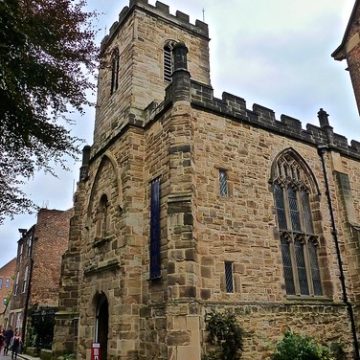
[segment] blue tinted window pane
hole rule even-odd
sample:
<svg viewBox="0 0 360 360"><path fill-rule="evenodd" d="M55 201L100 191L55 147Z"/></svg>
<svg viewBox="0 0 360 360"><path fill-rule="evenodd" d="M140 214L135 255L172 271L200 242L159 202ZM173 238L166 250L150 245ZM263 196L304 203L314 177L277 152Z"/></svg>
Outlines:
<svg viewBox="0 0 360 360"><path fill-rule="evenodd" d="M153 279L159 278L161 275L161 270L160 247L160 179L155 179L151 184L151 205L150 224L150 278Z"/></svg>

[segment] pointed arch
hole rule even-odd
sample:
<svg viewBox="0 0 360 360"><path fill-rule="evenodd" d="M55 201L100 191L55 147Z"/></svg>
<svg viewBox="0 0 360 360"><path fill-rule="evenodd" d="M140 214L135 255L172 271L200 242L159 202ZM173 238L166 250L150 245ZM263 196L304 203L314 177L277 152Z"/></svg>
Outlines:
<svg viewBox="0 0 360 360"><path fill-rule="evenodd" d="M286 148L277 155L274 160L271 167L271 174L269 182L273 184L276 183L281 183L289 179L295 180L299 186L305 186L309 192L313 194L320 195L320 190L315 176L308 164L298 152L292 148Z"/></svg>
<svg viewBox="0 0 360 360"><path fill-rule="evenodd" d="M111 165L114 176L113 180L115 185L116 190L115 191L116 197L117 198L113 199L111 194L107 188L107 190L103 190L101 196L104 194L107 196L108 201L111 201L117 206L121 209L123 200L122 197L122 191L121 174L115 158L108 150L102 157L98 166L94 180L91 187L90 195L88 199L87 210L87 215L89 219L93 208L94 200L95 195L97 186L102 175L102 171L107 161L111 164Z"/></svg>
<svg viewBox="0 0 360 360"><path fill-rule="evenodd" d="M315 215L319 208L319 186L313 173L304 159L293 148L287 148L277 155L272 163L270 181L272 187L278 231L280 236L280 247L283 265L283 272L286 295L309 296L322 296L323 292L317 248L319 244L319 234L314 225Z"/></svg>
<svg viewBox="0 0 360 360"><path fill-rule="evenodd" d="M99 343L100 347L101 359L106 360L107 358L107 353L109 329L109 305L108 298L104 292L97 292L93 298L93 307L95 311L95 323L94 342Z"/></svg>

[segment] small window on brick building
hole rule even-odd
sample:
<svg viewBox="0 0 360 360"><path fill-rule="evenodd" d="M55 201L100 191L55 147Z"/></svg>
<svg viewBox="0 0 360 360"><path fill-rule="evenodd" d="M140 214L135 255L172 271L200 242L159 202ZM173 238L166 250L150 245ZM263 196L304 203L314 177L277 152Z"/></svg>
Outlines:
<svg viewBox="0 0 360 360"><path fill-rule="evenodd" d="M219 193L221 197L228 197L229 195L228 174L227 176L227 170L220 169L219 172Z"/></svg>
<svg viewBox="0 0 360 360"><path fill-rule="evenodd" d="M1 279L0 277L0 289L2 289L3 281L2 277Z"/></svg>
<svg viewBox="0 0 360 360"><path fill-rule="evenodd" d="M8 288L10 287L10 280L8 277L5 282L5 287Z"/></svg>
<svg viewBox="0 0 360 360"><path fill-rule="evenodd" d="M150 207L150 279L157 279L161 277L161 266L160 247L161 243L160 232L160 177L151 182Z"/></svg>
<svg viewBox="0 0 360 360"><path fill-rule="evenodd" d="M28 278L28 274L29 268L30 267L26 266L24 277L23 284L22 292L25 293L27 285Z"/></svg>
<svg viewBox="0 0 360 360"><path fill-rule="evenodd" d="M119 61L120 63L119 53L118 49L114 49L111 55L111 95L118 89L119 79L118 80L119 74Z"/></svg>
<svg viewBox="0 0 360 360"><path fill-rule="evenodd" d="M23 261L22 260L23 250L23 244L21 244L19 248L19 262Z"/></svg>
<svg viewBox="0 0 360 360"><path fill-rule="evenodd" d="M14 296L16 296L18 291L19 277L19 272L17 272L15 284L14 289Z"/></svg>
<svg viewBox="0 0 360 360"><path fill-rule="evenodd" d="M28 248L27 252L27 256L30 256L31 254L31 250L32 240L31 235L28 239L27 244L28 245L27 250Z"/></svg>
<svg viewBox="0 0 360 360"><path fill-rule="evenodd" d="M234 288L233 269L233 262L227 261L224 262L225 274L225 284L226 292L228 293L232 293L234 292Z"/></svg>

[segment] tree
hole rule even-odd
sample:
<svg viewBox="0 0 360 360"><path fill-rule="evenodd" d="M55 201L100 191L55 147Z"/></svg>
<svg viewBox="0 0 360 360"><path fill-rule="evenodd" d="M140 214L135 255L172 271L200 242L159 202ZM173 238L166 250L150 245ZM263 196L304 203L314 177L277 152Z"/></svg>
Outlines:
<svg viewBox="0 0 360 360"><path fill-rule="evenodd" d="M54 174L53 168L55 164L66 167L65 155L76 157L79 143L70 133L66 126L71 122L68 116L71 111L84 112L84 106L89 104L85 91L95 88L88 75L95 69L98 51L94 41L94 33L92 22L97 13L84 11L86 0L0 0L0 224L6 216L12 216L17 213L31 210L34 206L33 202L22 192L20 187L24 179L31 177L37 170L41 169Z"/></svg>

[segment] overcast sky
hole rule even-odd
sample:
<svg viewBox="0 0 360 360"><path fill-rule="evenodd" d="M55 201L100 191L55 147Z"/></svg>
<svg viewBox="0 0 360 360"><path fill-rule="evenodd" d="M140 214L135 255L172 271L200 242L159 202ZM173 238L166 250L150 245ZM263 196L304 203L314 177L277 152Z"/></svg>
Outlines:
<svg viewBox="0 0 360 360"><path fill-rule="evenodd" d="M360 141L360 120L358 115L348 72L345 71L346 63L333 61L331 54L340 44L355 0L201 0L162 0L170 6L170 12L174 14L176 9L189 14L192 24L197 19L203 20L203 15L208 24L211 38L210 47L211 71L212 84L217 98L224 91L243 97L249 109L255 103L274 109L278 120L283 113L301 120L305 129L306 123L313 123L317 125L317 112L321 106L330 114L330 120L335 132L347 136L349 141L353 139ZM72 193L78 177L78 164L70 163L71 172L58 171L58 178L39 173L25 185L24 190L39 206L64 210L72 207ZM8 219L0 228L0 268L16 256L17 242L19 238L18 228L28 228L36 222L36 214L31 215L19 215L13 220ZM101 13L97 25L99 30L98 42L104 36L106 31L117 18L118 14L129 1L109 0L88 0L89 8L94 9ZM77 118L76 124L72 130L74 135L81 137L91 145L94 121L94 110L89 108L85 116ZM154 5L155 1L149 0L150 4Z"/></svg>

